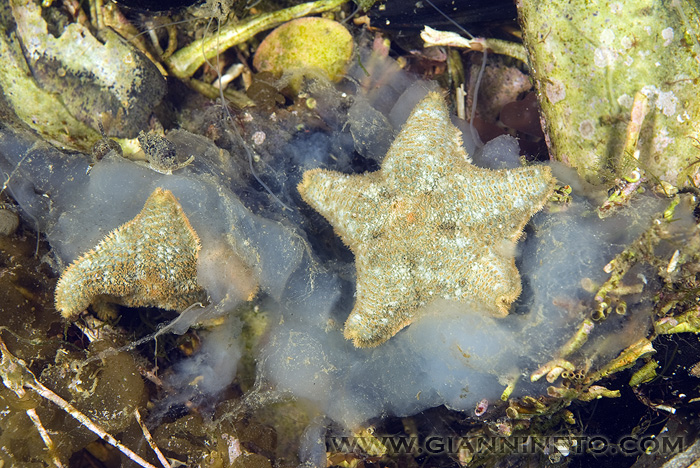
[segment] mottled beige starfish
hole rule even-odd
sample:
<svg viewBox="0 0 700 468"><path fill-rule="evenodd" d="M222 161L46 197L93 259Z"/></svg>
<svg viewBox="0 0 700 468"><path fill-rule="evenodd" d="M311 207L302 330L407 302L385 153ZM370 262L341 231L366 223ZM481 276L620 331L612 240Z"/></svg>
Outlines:
<svg viewBox="0 0 700 468"><path fill-rule="evenodd" d="M199 239L179 203L170 191L156 188L147 200L142 211L134 218L113 231L93 249L78 259L65 270L58 282L55 295L56 307L65 318L73 319L97 299L103 298L133 307L149 306L181 311L190 305L205 298L204 290L197 284L197 259L200 248Z"/></svg>
<svg viewBox="0 0 700 468"><path fill-rule="evenodd" d="M336 232L355 254L357 274L356 303L345 325L345 337L354 341L356 347L370 347L383 343L413 321L421 307L438 298L475 303L497 316L504 316L521 291L520 277L508 247L520 237L525 224L534 213L541 209L553 190L554 180L548 167L536 166L507 170L488 170L471 165L462 146L460 131L451 124L444 100L438 93L430 93L416 107L389 150L379 171L360 175L350 175L319 169L307 171L298 187L303 199L323 215L334 227Z"/></svg>

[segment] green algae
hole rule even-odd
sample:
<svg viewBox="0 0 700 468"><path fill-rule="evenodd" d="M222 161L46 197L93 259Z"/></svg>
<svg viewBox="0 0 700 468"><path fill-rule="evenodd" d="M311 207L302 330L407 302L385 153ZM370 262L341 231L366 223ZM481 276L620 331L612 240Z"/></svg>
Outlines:
<svg viewBox="0 0 700 468"><path fill-rule="evenodd" d="M173 75L179 78L187 78L193 75L200 66L217 56L222 51L248 40L256 34L290 20L317 13L328 11L337 8L347 0L320 0L294 6L289 8L259 15L245 22L224 25L218 32L210 36L194 42L180 49L167 59L166 63Z"/></svg>
<svg viewBox="0 0 700 468"><path fill-rule="evenodd" d="M6 101L20 119L50 142L60 147L88 152L101 136L95 129L104 121L110 135L132 138L146 125L155 105L159 103L165 92L165 82L153 63L109 28L102 31L99 39L80 23L71 23L55 35L49 32L51 26L42 18L42 9L30 0L14 0L0 8L0 55L7 61L0 71L0 85Z"/></svg>
<svg viewBox="0 0 700 468"><path fill-rule="evenodd" d="M584 3L559 0L552 2L518 2L524 38L529 52L551 156L577 169L580 176L590 182L599 183L626 177L638 167L652 180L660 179L681 186L698 173L697 141L699 136L700 104L697 99L700 77L699 52L696 29L698 10L689 0L653 3L638 1L618 2L598 0ZM649 110L641 125L637 153L631 158L625 156L625 137L629 124L635 95L640 92L649 99Z"/></svg>
<svg viewBox="0 0 700 468"><path fill-rule="evenodd" d="M4 21L0 28L0 54L3 58L4 64L0 73L0 84L5 100L17 116L21 120L41 135L45 140L63 148L73 148L88 151L96 141L100 140L100 134L75 118L56 95L40 87L34 80L23 56L20 43L15 32L10 32L9 25ZM3 20L7 20L7 11L4 11Z"/></svg>
<svg viewBox="0 0 700 468"><path fill-rule="evenodd" d="M343 25L334 21L322 18L309 17L291 21L277 28L267 36L258 48L253 61L255 67L262 72L266 71L278 75L313 69L320 70L330 80L335 81L341 78L349 63L353 53L353 38Z"/></svg>

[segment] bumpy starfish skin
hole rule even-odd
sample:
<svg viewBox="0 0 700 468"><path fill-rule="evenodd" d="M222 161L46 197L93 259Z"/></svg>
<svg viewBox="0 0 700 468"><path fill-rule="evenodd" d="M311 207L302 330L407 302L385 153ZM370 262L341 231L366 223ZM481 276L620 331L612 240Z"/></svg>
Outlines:
<svg viewBox="0 0 700 468"><path fill-rule="evenodd" d="M451 122L443 99L438 93L430 93L416 107L392 145L379 171L360 175L349 175L318 169L306 172L298 188L304 200L323 215L334 227L336 232L355 254L357 273L356 304L345 325L344 335L359 347L370 347L383 343L414 320L419 309L433 300L440 298L478 304L496 316L504 316L521 291L519 274L507 247L521 236L523 227L534 213L540 210L553 191L554 180L548 167L542 166L502 170L488 170L471 165L461 143L461 133Z"/></svg>
<svg viewBox="0 0 700 468"><path fill-rule="evenodd" d="M66 319L74 318L99 296L105 296L122 304L135 307L150 306L174 310L181 310L204 298L204 291L197 283L197 259L200 248L199 238L189 222L181 206L170 191L157 188L147 200L142 211L133 219L114 230L92 250L83 255L65 270L56 287L56 307Z"/></svg>

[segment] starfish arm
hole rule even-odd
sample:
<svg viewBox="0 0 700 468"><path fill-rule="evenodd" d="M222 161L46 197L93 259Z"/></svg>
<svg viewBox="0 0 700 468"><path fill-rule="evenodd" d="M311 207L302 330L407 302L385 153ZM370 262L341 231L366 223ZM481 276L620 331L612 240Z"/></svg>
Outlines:
<svg viewBox="0 0 700 468"><path fill-rule="evenodd" d="M200 248L199 239L172 192L157 188L147 200L142 211L133 219L114 230L92 250L86 253L67 268L58 282L55 295L57 308L66 319L73 319L100 295L110 296L127 306L151 306L175 310L181 310L204 297L204 291L197 283L197 259Z"/></svg>
<svg viewBox="0 0 700 468"><path fill-rule="evenodd" d="M434 189L441 177L450 172L455 164L470 161L462 145L461 131L451 123L448 109L443 98L439 93L431 92L416 106L394 141L382 165L382 169L392 189L408 184L420 191L430 191Z"/></svg>
<svg viewBox="0 0 700 468"><path fill-rule="evenodd" d="M353 341L356 347L374 347L386 341L412 322L420 304L415 283L414 273L407 264L403 262L399 253L378 247L368 254L360 253L356 257L358 275L355 305L345 324L344 337Z"/></svg>
<svg viewBox="0 0 700 468"><path fill-rule="evenodd" d="M348 175L337 172L320 169L314 169L304 173L302 181L298 186L298 190L304 200L327 219L344 242L353 250L358 244L370 241L375 233L384 222L383 215L387 211L383 206L386 196L381 185L376 182L377 178L376 173L361 175Z"/></svg>
<svg viewBox="0 0 700 468"><path fill-rule="evenodd" d="M98 245L95 249L88 252L71 264L62 275L57 285L55 293L55 301L56 309L67 319L73 319L84 310L100 295L109 295L116 296L133 294L134 288L129 285L134 283L127 278L128 274L123 262L115 259L109 267L99 260L107 251L109 256L115 245L116 230Z"/></svg>
<svg viewBox="0 0 700 468"><path fill-rule="evenodd" d="M452 278L444 289L446 299L451 299L463 302L474 302L486 306L489 313L502 318L507 315L511 305L521 293L521 286L520 277L513 257L500 255L491 248L484 246L484 255L473 262L466 262L458 257L452 257L452 261L447 265L447 270L453 272L457 278Z"/></svg>
<svg viewBox="0 0 700 468"><path fill-rule="evenodd" d="M553 193L555 186L555 180L551 173L551 169L547 166L529 166L507 171L505 189L513 195L510 201L511 209L505 212L504 221L507 227L513 233L507 239L515 241L519 238L525 225L534 214L541 210Z"/></svg>
<svg viewBox="0 0 700 468"><path fill-rule="evenodd" d="M477 227L483 232L501 239L515 241L522 235L522 230L530 217L542 208L554 190L555 180L552 176L550 168L546 166L532 166L498 171L468 166L468 176L460 175L453 176L454 181L453 186L462 188L463 194L455 194L462 199L461 206L465 215L460 222L473 228Z"/></svg>
<svg viewBox="0 0 700 468"><path fill-rule="evenodd" d="M97 293L91 287L89 292L84 290L80 291L73 285L79 282L84 282L84 272L78 270L73 263L64 273L57 284L55 295L55 304L56 308L64 318L71 319L75 317L88 307Z"/></svg>
<svg viewBox="0 0 700 468"><path fill-rule="evenodd" d="M141 213L124 227L124 234L135 243L137 255L125 253L134 272L134 294L120 294L122 304L130 306L151 306L174 310L181 310L202 298L202 289L197 282L197 263L198 253L201 247L199 238L172 192L156 189L147 201Z"/></svg>

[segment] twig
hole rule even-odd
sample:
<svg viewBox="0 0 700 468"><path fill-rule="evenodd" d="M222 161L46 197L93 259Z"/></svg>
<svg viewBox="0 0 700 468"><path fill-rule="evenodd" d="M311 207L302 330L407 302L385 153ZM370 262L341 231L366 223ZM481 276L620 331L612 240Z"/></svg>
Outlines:
<svg viewBox="0 0 700 468"><path fill-rule="evenodd" d="M152 449L156 454L159 460L164 468L171 468L170 464L166 458L157 446L145 424L143 422L138 407L134 411L136 419L142 430L144 437Z"/></svg>
<svg viewBox="0 0 700 468"><path fill-rule="evenodd" d="M7 388L14 392L20 399L24 397L26 393L25 389L17 381L20 376L17 372L20 369L14 366L12 362L8 360L6 362L5 352L7 349L0 337L0 351L2 351L2 360L0 363L0 370L3 382ZM55 465L60 468L64 468L55 452L55 446L48 433L44 427L35 409L26 409L26 413L37 429L52 458Z"/></svg>
<svg viewBox="0 0 700 468"><path fill-rule="evenodd" d="M642 176L642 172L639 167L639 156L640 152L637 148L642 125L649 109L647 96L641 92L637 92L633 102L630 120L627 126L626 135L622 152L617 163L617 172L621 175L620 185L611 190L604 204L598 208L598 213L601 218L607 217L617 208L626 205L646 178Z"/></svg>
<svg viewBox="0 0 700 468"><path fill-rule="evenodd" d="M0 352L2 356L0 362L0 374L6 387L19 395L26 388L31 389L44 398L55 404L105 441L119 450L130 459L144 468L157 468L138 455L100 427L68 402L38 381L34 375L26 366L24 362L10 353L0 337Z"/></svg>
<svg viewBox="0 0 700 468"><path fill-rule="evenodd" d="M55 452L55 446L49 435L47 430L44 427L35 409L28 409L26 413L37 429L48 450L51 455L53 463L59 468L63 468L63 466Z"/></svg>
<svg viewBox="0 0 700 468"><path fill-rule="evenodd" d="M311 14L320 13L333 9L343 4L347 0L320 0L294 6L289 8L270 13L260 15L244 23L223 27L214 35L194 42L187 46L182 48L169 57L166 62L172 74L181 79L191 77L196 70L208 60L212 59L224 50L246 41L261 32L284 22Z"/></svg>
<svg viewBox="0 0 700 468"><path fill-rule="evenodd" d="M522 44L493 38L477 38L465 39L456 33L436 30L426 25L421 33L421 37L425 43L425 47L444 46L463 48L479 51L490 50L497 54L509 56L528 64L528 59L526 49Z"/></svg>

